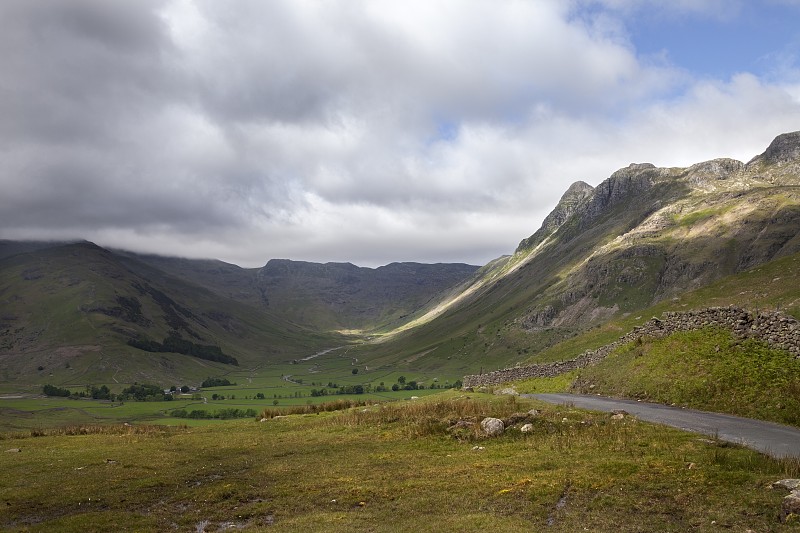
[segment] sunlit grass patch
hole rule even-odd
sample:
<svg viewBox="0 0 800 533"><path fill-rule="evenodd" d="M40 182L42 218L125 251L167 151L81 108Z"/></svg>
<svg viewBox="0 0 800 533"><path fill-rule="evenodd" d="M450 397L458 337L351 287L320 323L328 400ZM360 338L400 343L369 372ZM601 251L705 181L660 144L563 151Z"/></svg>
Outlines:
<svg viewBox="0 0 800 533"><path fill-rule="evenodd" d="M706 328L702 330L676 333L661 339L647 339L621 347L596 366L583 369L575 383L575 390L634 398L740 415L800 426L800 361L787 352L772 348L762 342L753 339L739 340L728 331L714 328Z"/></svg>

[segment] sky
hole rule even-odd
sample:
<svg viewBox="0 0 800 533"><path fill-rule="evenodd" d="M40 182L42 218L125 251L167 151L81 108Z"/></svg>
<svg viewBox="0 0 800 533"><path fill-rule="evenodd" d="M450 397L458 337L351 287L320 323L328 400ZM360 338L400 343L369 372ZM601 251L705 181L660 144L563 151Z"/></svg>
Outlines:
<svg viewBox="0 0 800 533"><path fill-rule="evenodd" d="M104 246L183 257L215 258L247 267L259 267L272 258L344 262L373 267L397 261L485 263L513 249L536 230L570 184L580 179L594 186L631 162L681 167L723 156L746 161L762 152L776 135L800 129L800 0L235 0L3 0L0 4L0 239L86 239Z"/></svg>

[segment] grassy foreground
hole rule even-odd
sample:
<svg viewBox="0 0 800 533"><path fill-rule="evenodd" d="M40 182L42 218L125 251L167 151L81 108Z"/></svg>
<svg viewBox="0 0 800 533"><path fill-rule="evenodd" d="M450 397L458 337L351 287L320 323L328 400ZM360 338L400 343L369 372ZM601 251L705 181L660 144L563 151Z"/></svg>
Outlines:
<svg viewBox="0 0 800 533"><path fill-rule="evenodd" d="M252 531L539 531L715 531L719 529L767 531L796 530L797 525L781 525L776 518L784 493L767 488L776 479L800 476L798 461L776 461L752 451L724 445L686 433L625 418L617 421L605 415L520 400L450 392L424 399L352 409L344 412L277 418L266 422L236 421L210 427L88 426L2 437L0 452L0 528L22 531L213 531L237 528ZM534 407L541 410L528 434L513 428L500 437L485 440L468 428L452 434L447 428L457 420L479 420L488 415L504 418Z"/></svg>

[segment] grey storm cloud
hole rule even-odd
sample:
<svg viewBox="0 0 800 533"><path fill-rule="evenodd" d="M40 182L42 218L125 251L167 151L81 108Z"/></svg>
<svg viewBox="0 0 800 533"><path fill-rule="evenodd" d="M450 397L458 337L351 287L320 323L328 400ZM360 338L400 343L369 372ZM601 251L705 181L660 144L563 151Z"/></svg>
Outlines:
<svg viewBox="0 0 800 533"><path fill-rule="evenodd" d="M0 238L87 238L103 244L152 252L218 257L243 264L260 264L272 257L319 260L347 260L372 265L398 260L482 262L509 251L538 224L572 180L600 181L633 158L653 159L668 150L677 160L654 160L663 164L691 163L701 156L749 156L798 118L798 87L766 82L745 73L730 80L698 80L667 61L638 57L619 14L635 11L627 0L521 1L470 0L344 1L80 0L4 0L0 12ZM758 116L758 108L772 110L732 143L713 140ZM711 13L720 8L716 1L675 4L678 11Z"/></svg>

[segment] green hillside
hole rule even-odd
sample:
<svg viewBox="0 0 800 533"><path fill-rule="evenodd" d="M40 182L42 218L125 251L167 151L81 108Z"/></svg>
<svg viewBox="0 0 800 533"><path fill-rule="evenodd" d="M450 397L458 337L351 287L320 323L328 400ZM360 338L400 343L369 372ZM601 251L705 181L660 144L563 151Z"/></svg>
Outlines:
<svg viewBox="0 0 800 533"><path fill-rule="evenodd" d="M219 296L201 287L170 276L142 264L133 269L130 260L122 261L112 253L89 243L75 243L10 256L0 260L0 291L4 304L0 324L0 359L3 365L0 378L7 388L16 383L22 386L40 387L45 382L62 385L108 384L142 382L169 383L198 382L209 375L226 372L232 365L185 354L144 351L128 344L133 340L145 340L161 343L168 338L177 338L196 346L215 347L242 366L251 367L307 355L343 340L327 334L318 333L290 324L271 314Z"/></svg>
<svg viewBox="0 0 800 533"><path fill-rule="evenodd" d="M659 302L665 302L720 279L800 251L800 176L798 169L799 132L778 137L766 152L746 164L730 160L715 160L685 168L659 168L644 164L623 168L589 192L586 184L577 184L570 189L539 231L521 243L515 254L483 269L475 282L464 291L412 323L387 334L377 343L360 348L376 364L459 369L465 373L499 368L534 358L546 358L549 350L591 328L600 327L609 320L624 320ZM760 306L760 296L743 287L743 297Z"/></svg>

